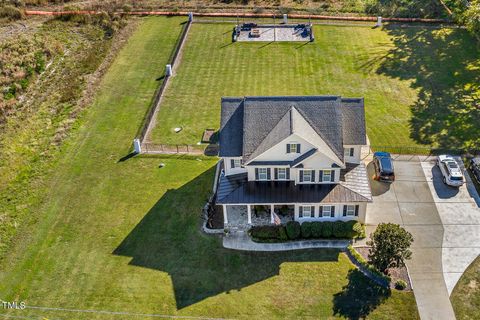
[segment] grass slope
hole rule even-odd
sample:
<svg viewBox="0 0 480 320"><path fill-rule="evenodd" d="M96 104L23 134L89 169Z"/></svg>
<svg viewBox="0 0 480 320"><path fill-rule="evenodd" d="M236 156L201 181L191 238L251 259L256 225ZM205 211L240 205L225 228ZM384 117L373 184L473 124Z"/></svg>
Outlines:
<svg viewBox="0 0 480 320"><path fill-rule="evenodd" d="M478 51L468 33L463 30L440 30L418 27L400 28L392 26L381 29L373 29L367 26L314 26L316 40L312 43L231 43L232 25L220 24L194 24L190 32L181 63L169 87L152 136L152 141L170 144L194 144L199 141L204 128L219 128L220 100L221 96L268 95L336 95L365 98L368 134L372 144L394 146L424 144L436 144L449 148L461 146L479 140L473 128L480 115L468 101L478 93ZM173 128L183 126L184 130L177 134L173 133ZM472 110L472 114L459 114L462 108ZM464 95L456 94L460 89Z"/></svg>
<svg viewBox="0 0 480 320"><path fill-rule="evenodd" d="M327 318L342 317L357 318L367 315L373 319L418 319L413 294L383 290L356 271L345 255L334 250L321 250L275 253L253 253L224 250L218 237L204 235L200 231L200 211L211 189L215 160L207 158L169 157L161 158L127 157L132 139L150 102L156 83L179 32L181 18L146 18L123 49L103 80L96 101L84 118L83 124L65 148L55 174L45 183L50 190L42 206L30 209L40 211L42 218L32 236L18 239L14 253L3 263L0 275L0 297L4 300L26 301L28 306L39 306L178 315L245 318ZM0 312L15 316L45 317L55 319L132 319L132 315L54 311L27 308L23 310ZM160 161L166 165L159 169Z"/></svg>
<svg viewBox="0 0 480 320"><path fill-rule="evenodd" d="M464 273L455 287L450 297L457 319L462 320L471 320L479 318L480 302L480 257L476 258Z"/></svg>

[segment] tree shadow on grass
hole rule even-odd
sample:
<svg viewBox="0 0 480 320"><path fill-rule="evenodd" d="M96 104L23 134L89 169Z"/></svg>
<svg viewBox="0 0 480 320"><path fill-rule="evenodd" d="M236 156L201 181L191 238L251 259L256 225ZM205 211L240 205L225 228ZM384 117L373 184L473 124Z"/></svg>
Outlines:
<svg viewBox="0 0 480 320"><path fill-rule="evenodd" d="M432 145L446 150L467 149L479 149L480 137L478 133L480 121L480 52L476 45L476 41L467 31L460 29L403 28L396 25L390 25L383 28L392 38L394 46L386 52L382 50L372 53L360 68L367 72L374 71L379 74L403 80L410 80L412 88L418 90L418 99L410 108L412 115L410 122L410 138L419 144Z"/></svg>
<svg viewBox="0 0 480 320"><path fill-rule="evenodd" d="M228 293L233 290L241 290L246 287L279 274L281 264L285 262L338 261L339 250L307 250L288 252L243 252L224 249L221 244L220 237L203 234L200 230L201 216L201 209L207 199L213 181L214 167L177 189L168 190L146 214L130 233L114 251L116 255L127 256L132 258L129 264L166 272L170 275L178 310L224 292Z"/></svg>
<svg viewBox="0 0 480 320"><path fill-rule="evenodd" d="M334 315L343 317L354 320L365 318L388 298L390 297L391 293L390 289L380 286L364 276L358 269L351 269L348 274L348 285L344 286L342 291L334 295L333 303L334 305L333 309Z"/></svg>

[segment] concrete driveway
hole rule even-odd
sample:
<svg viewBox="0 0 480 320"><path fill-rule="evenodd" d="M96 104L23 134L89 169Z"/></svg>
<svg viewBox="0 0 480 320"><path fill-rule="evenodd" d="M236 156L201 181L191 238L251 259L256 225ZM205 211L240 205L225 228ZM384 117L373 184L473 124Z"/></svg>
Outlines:
<svg viewBox="0 0 480 320"><path fill-rule="evenodd" d="M374 230L376 225L382 222L390 222L400 224L413 235L412 258L407 264L412 281L416 300L420 315L422 319L455 319L449 298L450 293L463 272L466 268L480 252L480 211L474 199L476 195L465 186L459 189L454 189L444 185L439 170L434 164L434 160L422 162L418 157L411 157L406 161L395 161L396 181L392 184L388 184L372 181L373 203L367 206L367 231L369 235ZM370 163L369 167L370 176L373 176L373 169Z"/></svg>

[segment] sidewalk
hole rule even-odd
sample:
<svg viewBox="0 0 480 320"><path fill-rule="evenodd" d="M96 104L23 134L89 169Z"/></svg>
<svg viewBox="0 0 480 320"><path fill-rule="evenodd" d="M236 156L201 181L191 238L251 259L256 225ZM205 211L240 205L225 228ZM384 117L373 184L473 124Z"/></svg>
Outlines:
<svg viewBox="0 0 480 320"><path fill-rule="evenodd" d="M250 251L283 251L307 249L318 248L326 248L345 249L351 242L347 240L314 240L296 241L281 243L259 243L252 241L246 232L241 231L237 231L224 236L223 241L223 246L228 249Z"/></svg>

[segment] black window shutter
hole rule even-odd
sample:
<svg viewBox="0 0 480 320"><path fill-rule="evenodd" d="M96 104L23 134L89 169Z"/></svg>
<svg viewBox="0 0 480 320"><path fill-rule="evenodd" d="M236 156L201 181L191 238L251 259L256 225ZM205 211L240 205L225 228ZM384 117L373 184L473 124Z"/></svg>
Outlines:
<svg viewBox="0 0 480 320"><path fill-rule="evenodd" d="M331 206L331 216L332 218L335 217L335 206Z"/></svg>
<svg viewBox="0 0 480 320"><path fill-rule="evenodd" d="M335 180L335 170L332 170L331 173L331 182L334 182Z"/></svg>
<svg viewBox="0 0 480 320"><path fill-rule="evenodd" d="M235 168L234 160L232 158L231 161L231 168Z"/></svg>
<svg viewBox="0 0 480 320"><path fill-rule="evenodd" d="M286 171L286 179L289 180L290 178L290 168L287 168Z"/></svg>
<svg viewBox="0 0 480 320"><path fill-rule="evenodd" d="M301 151L300 146L302 145L298 144L297 145L297 153L301 153L301 152L300 149Z"/></svg>
<svg viewBox="0 0 480 320"><path fill-rule="evenodd" d="M271 180L271 168L267 168L267 180Z"/></svg>
<svg viewBox="0 0 480 320"><path fill-rule="evenodd" d="M300 182L303 182L303 170L300 170Z"/></svg>
<svg viewBox="0 0 480 320"><path fill-rule="evenodd" d="M320 206L319 209L319 217L322 217L323 215L323 206Z"/></svg>
<svg viewBox="0 0 480 320"><path fill-rule="evenodd" d="M315 182L315 170L311 170L311 182Z"/></svg>
<svg viewBox="0 0 480 320"><path fill-rule="evenodd" d="M277 180L278 180L278 169L276 168L274 168L274 179Z"/></svg>
<svg viewBox="0 0 480 320"><path fill-rule="evenodd" d="M350 156L353 157L354 155L354 148L350 148Z"/></svg>
<svg viewBox="0 0 480 320"><path fill-rule="evenodd" d="M344 205L343 208L343 216L346 216L347 214L347 205Z"/></svg>
<svg viewBox="0 0 480 320"><path fill-rule="evenodd" d="M322 182L323 180L323 171L321 170L319 170L319 182Z"/></svg>
<svg viewBox="0 0 480 320"><path fill-rule="evenodd" d="M358 216L359 212L359 205L356 205L355 208L355 216Z"/></svg>
<svg viewBox="0 0 480 320"><path fill-rule="evenodd" d="M259 180L259 169L257 168L255 168L255 180Z"/></svg>
<svg viewBox="0 0 480 320"><path fill-rule="evenodd" d="M299 208L299 216L300 218L303 217L303 208L301 205Z"/></svg>
<svg viewBox="0 0 480 320"><path fill-rule="evenodd" d="M315 215L315 207L313 206L311 206L311 217L314 217Z"/></svg>
<svg viewBox="0 0 480 320"><path fill-rule="evenodd" d="M289 153L290 153L290 144L287 144L286 147L286 152Z"/></svg>

